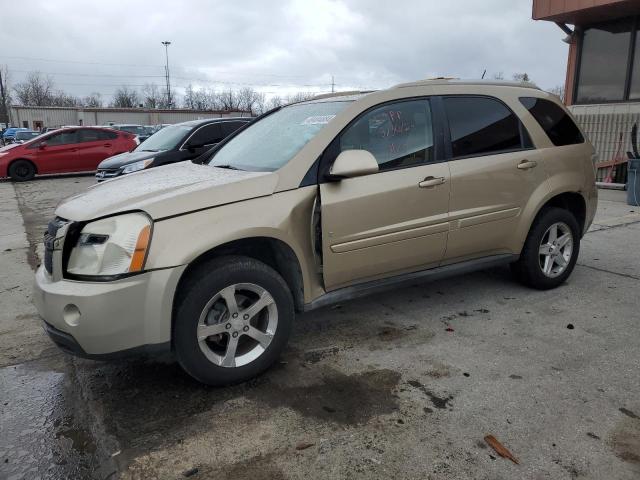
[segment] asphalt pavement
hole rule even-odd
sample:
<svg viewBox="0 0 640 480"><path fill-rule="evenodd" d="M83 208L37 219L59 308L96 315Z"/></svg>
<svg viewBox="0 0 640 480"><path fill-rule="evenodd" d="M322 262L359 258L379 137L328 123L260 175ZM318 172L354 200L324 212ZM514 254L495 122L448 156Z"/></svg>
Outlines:
<svg viewBox="0 0 640 480"><path fill-rule="evenodd" d="M77 359L59 352L44 335L30 297L33 271L39 261L43 230L60 200L95 183L91 176L48 177L20 184L0 183L0 479L124 478L336 479L640 479L640 208L624 204L624 192L601 191L598 215L590 232L583 239L578 265L566 284L551 292L532 291L512 281L507 268L493 269L446 280L421 284L299 315L289 347L275 368L251 382L230 388L204 387L183 373L171 358L134 359L105 363ZM499 456L483 439L491 433L518 459L518 464Z"/></svg>

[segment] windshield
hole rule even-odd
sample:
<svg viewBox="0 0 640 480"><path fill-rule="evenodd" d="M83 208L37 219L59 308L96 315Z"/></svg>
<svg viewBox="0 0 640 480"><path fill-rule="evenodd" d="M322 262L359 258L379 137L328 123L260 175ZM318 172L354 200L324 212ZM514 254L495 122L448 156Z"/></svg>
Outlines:
<svg viewBox="0 0 640 480"><path fill-rule="evenodd" d="M250 125L233 138L212 156L208 165L252 171L273 171L279 169L295 156L324 126L350 103L345 101L325 102L292 105L279 110Z"/></svg>
<svg viewBox="0 0 640 480"><path fill-rule="evenodd" d="M191 131L193 127L185 125L173 125L164 128L152 135L135 149L135 151L164 151L176 148L185 136Z"/></svg>
<svg viewBox="0 0 640 480"><path fill-rule="evenodd" d="M16 132L16 136L15 134L17 140L25 140L33 138L39 135L39 133L37 132Z"/></svg>
<svg viewBox="0 0 640 480"><path fill-rule="evenodd" d="M144 135L146 132L145 128L141 126L120 126L116 129L123 131L137 135Z"/></svg>

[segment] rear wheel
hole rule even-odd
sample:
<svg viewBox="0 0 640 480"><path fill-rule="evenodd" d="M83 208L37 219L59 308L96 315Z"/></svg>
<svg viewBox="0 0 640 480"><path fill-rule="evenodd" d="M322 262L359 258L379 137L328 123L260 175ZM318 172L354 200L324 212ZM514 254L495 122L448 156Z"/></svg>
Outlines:
<svg viewBox="0 0 640 480"><path fill-rule="evenodd" d="M572 213L567 210L559 208L550 208L543 211L537 218L532 226L524 246L519 260L512 265L512 270L518 280L530 287L543 290L554 288L563 283L572 272L578 257L580 244L580 236L579 225Z"/></svg>
<svg viewBox="0 0 640 480"><path fill-rule="evenodd" d="M12 180L20 182L30 180L34 177L36 172L35 167L30 161L26 160L17 160L10 165L9 170L9 175Z"/></svg>
<svg viewBox="0 0 640 480"><path fill-rule="evenodd" d="M188 373L201 382L211 385L226 385L244 381L257 375L274 363L286 345L292 326L294 315L293 299L287 285L277 272L265 264L251 258L227 256L210 261L196 269L182 287L183 291L176 310L173 335L174 348L179 362Z"/></svg>

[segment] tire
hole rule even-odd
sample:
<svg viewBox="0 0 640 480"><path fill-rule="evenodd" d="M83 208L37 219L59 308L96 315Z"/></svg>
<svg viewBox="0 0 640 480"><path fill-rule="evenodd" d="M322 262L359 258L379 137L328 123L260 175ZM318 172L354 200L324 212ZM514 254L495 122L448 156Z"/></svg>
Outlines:
<svg viewBox="0 0 640 480"><path fill-rule="evenodd" d="M198 381L208 385L221 386L242 382L260 374L275 362L287 344L295 315L292 295L286 283L276 271L264 263L247 257L235 256L223 256L205 263L196 268L182 285L174 312L173 345L178 361L184 370ZM231 361L231 350L235 355Z"/></svg>
<svg viewBox="0 0 640 480"><path fill-rule="evenodd" d="M574 269L579 254L580 244L580 231L578 223L573 214L569 211L561 208L553 207L544 210L537 216L531 228L520 256L519 260L511 265L512 272L520 282L535 289L544 290L555 288L565 282ZM553 244L553 230L555 226L556 240ZM571 234L565 244L566 234Z"/></svg>
<svg viewBox="0 0 640 480"><path fill-rule="evenodd" d="M9 170L9 176L13 181L20 182L31 180L34 177L36 172L35 167L30 161L26 160L17 160L10 165Z"/></svg>

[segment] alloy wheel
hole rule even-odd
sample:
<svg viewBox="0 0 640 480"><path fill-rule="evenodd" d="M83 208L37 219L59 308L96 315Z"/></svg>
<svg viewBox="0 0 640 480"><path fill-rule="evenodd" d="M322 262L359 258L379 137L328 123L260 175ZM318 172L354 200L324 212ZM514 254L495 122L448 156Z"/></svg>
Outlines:
<svg viewBox="0 0 640 480"><path fill-rule="evenodd" d="M539 248L539 263L541 270L546 277L553 278L557 277L563 273L570 263L573 252L573 235L568 225L563 222L558 222L551 225L546 231L542 238Z"/></svg>
<svg viewBox="0 0 640 480"><path fill-rule="evenodd" d="M211 362L219 366L232 368L242 366L252 362L263 354L273 339L278 325L278 313L277 306L271 294L259 285L248 283L239 283L226 287L211 298L202 310L197 327L197 338L200 349Z"/></svg>

